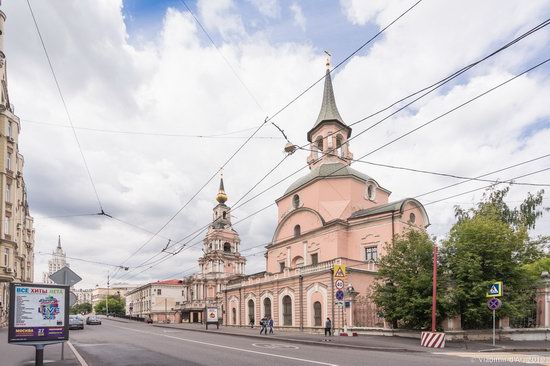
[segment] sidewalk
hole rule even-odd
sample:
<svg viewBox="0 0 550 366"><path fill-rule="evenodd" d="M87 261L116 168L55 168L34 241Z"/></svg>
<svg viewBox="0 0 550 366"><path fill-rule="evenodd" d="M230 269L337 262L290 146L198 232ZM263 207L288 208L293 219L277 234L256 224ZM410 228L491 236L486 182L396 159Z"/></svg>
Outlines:
<svg viewBox="0 0 550 366"><path fill-rule="evenodd" d="M35 348L31 346L24 346L9 344L7 340L7 327L0 328L0 355L2 355L0 362L2 366L11 366L34 365L35 353ZM44 364L55 366L80 366L80 364L71 350L67 343L65 344L64 353L64 360L61 360L61 344L54 344L45 347L44 356Z"/></svg>
<svg viewBox="0 0 550 366"><path fill-rule="evenodd" d="M163 328L178 329L182 331L192 331L221 334L231 336L255 338L265 340L320 345L334 347L360 349L376 351L399 352L429 352L435 349L421 347L419 339L404 338L393 336L378 336L362 335L355 337L345 337L339 336L325 337L321 334L316 334L293 331L281 331L275 330L275 335L259 335L259 327L250 328L246 327L228 327L220 326L219 330L214 326L209 326L209 330L205 330L205 325L199 324L179 323L181 324L153 324L152 326ZM461 351L486 352L545 352L550 351L550 342L542 341L508 341L498 342L495 348L491 342L471 342L447 342L445 348L439 351L443 352L447 350L451 352Z"/></svg>

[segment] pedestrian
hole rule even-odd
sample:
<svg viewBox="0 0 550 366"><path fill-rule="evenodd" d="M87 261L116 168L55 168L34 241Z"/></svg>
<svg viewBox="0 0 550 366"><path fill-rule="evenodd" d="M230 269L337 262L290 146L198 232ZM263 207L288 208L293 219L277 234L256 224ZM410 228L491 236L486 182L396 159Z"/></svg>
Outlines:
<svg viewBox="0 0 550 366"><path fill-rule="evenodd" d="M251 329L254 327L254 322L255 324L254 319L255 318L250 318L250 324L249 322Z"/></svg>
<svg viewBox="0 0 550 366"><path fill-rule="evenodd" d="M260 335L265 332L265 336L267 333L267 328L266 319L265 317L260 320L260 327L261 327L260 331Z"/></svg>
<svg viewBox="0 0 550 366"><path fill-rule="evenodd" d="M328 332L328 336L332 336L332 330L331 332L332 324L332 323L329 317L328 316L325 322L325 335L326 337Z"/></svg>
<svg viewBox="0 0 550 366"><path fill-rule="evenodd" d="M274 322L272 318L270 317L268 322L269 328L269 334L274 334L273 328Z"/></svg>

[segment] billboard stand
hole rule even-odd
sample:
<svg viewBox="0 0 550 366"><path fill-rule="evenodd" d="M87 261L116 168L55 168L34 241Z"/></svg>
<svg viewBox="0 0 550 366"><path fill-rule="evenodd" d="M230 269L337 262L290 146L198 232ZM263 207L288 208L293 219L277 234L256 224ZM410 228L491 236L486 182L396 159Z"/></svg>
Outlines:
<svg viewBox="0 0 550 366"><path fill-rule="evenodd" d="M208 305L205 309L206 317L206 329L208 330L209 323L210 324L216 324L218 330L219 328L218 309L217 307L208 307Z"/></svg>
<svg viewBox="0 0 550 366"><path fill-rule="evenodd" d="M51 344L63 343L69 339L69 295L70 285L52 285L29 283L14 283L10 283L8 343L35 347L35 365L43 365L44 359L44 347Z"/></svg>

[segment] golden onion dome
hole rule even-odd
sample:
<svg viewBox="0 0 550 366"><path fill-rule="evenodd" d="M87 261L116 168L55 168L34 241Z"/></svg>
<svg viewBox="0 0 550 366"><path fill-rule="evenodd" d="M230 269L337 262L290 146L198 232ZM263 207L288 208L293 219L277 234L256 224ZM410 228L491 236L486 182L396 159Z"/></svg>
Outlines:
<svg viewBox="0 0 550 366"><path fill-rule="evenodd" d="M223 179L223 175L220 180L220 183L219 190L216 196L216 199L218 203L222 204L226 202L228 198L227 194L225 193Z"/></svg>

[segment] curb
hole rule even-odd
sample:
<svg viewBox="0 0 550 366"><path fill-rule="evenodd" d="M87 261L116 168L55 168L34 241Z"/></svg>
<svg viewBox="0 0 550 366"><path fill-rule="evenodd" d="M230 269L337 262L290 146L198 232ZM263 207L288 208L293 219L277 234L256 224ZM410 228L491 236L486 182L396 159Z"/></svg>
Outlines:
<svg viewBox="0 0 550 366"><path fill-rule="evenodd" d="M484 353L505 352L550 352L550 348L525 348L518 347L516 348L497 348L491 349L481 350L477 351L480 353Z"/></svg>
<svg viewBox="0 0 550 366"><path fill-rule="evenodd" d="M155 324L152 326L161 328L174 329L182 331L188 331L224 335L229 336L259 339L274 339L283 342L289 342L308 345L313 345L328 346L338 348L356 349L365 350L387 352L398 352L421 353L426 353L426 351L420 350L415 350L404 348L397 348L377 347L332 343L324 341L313 341L282 337L269 337L258 335L224 332L217 332L214 330L210 331L198 329L180 328L164 325Z"/></svg>

